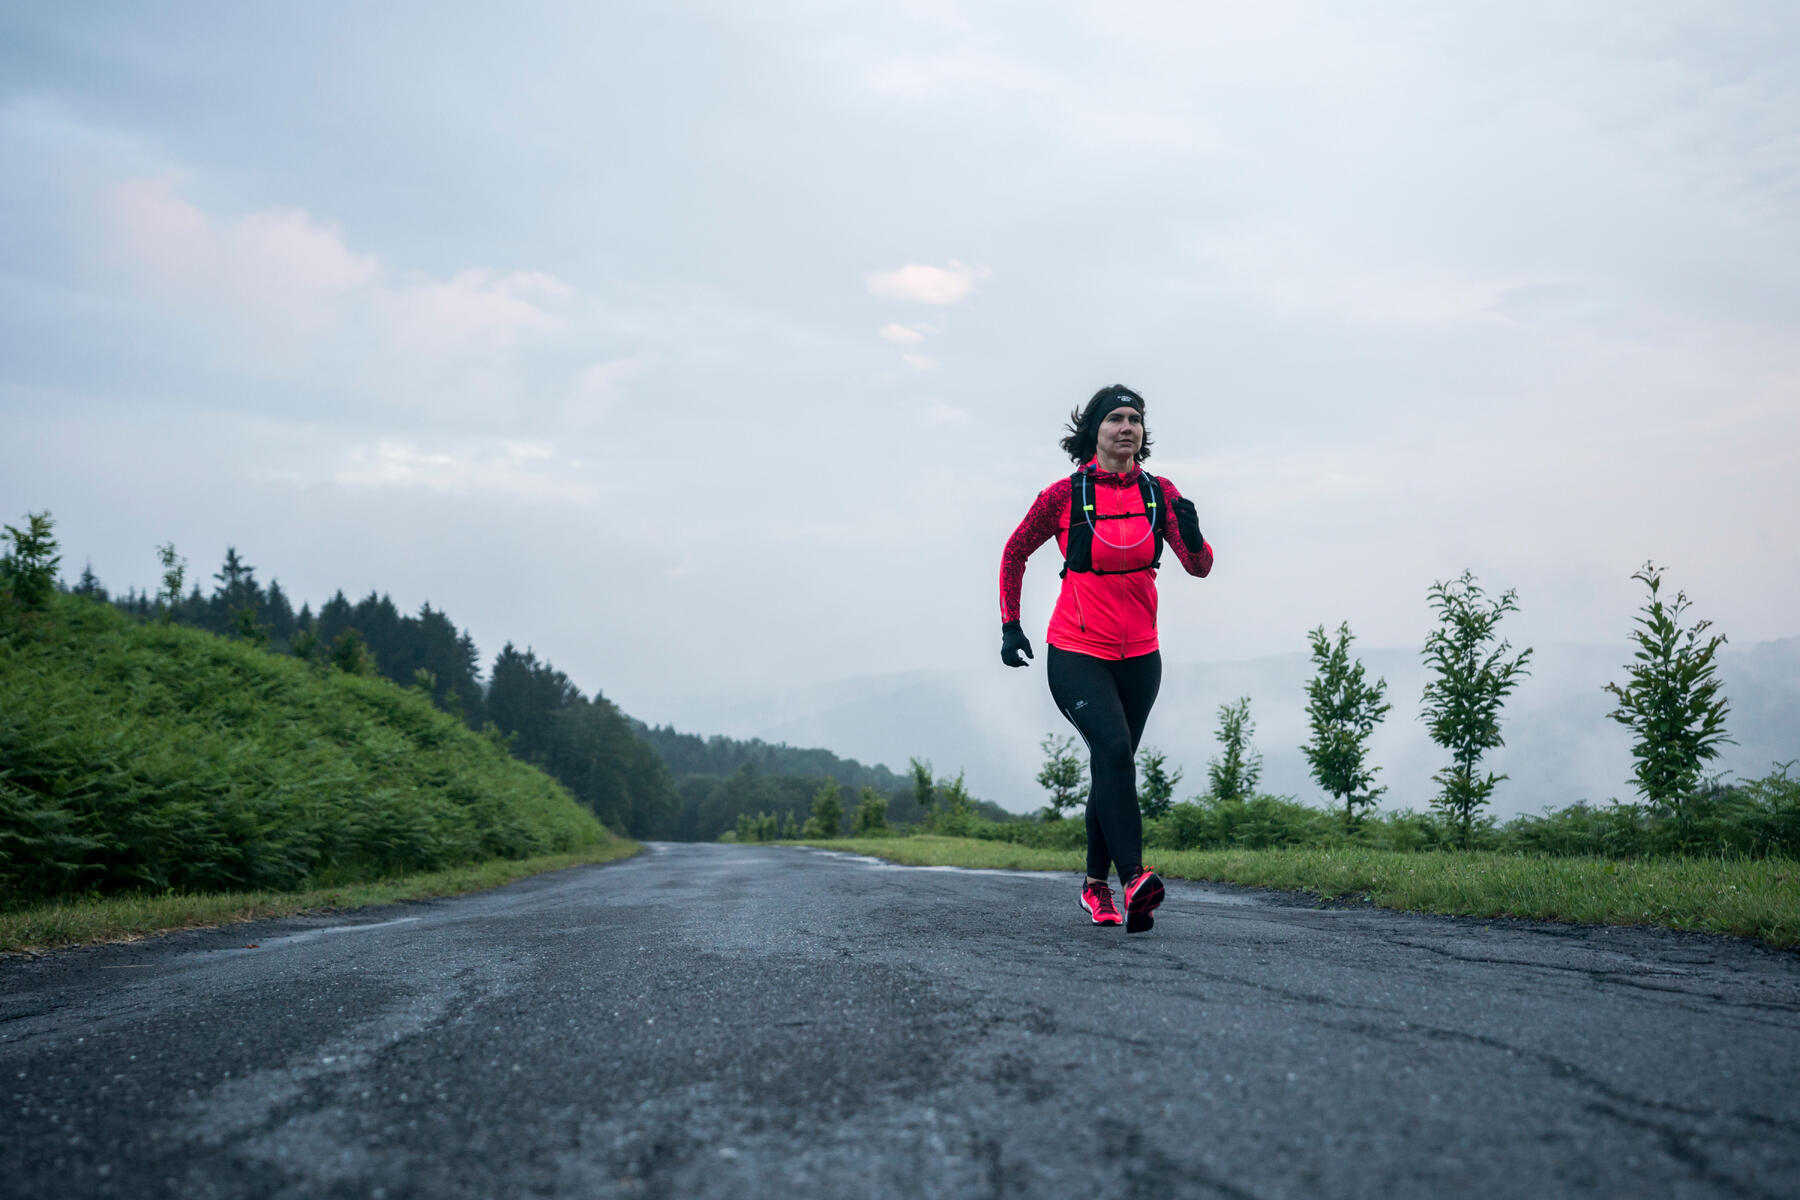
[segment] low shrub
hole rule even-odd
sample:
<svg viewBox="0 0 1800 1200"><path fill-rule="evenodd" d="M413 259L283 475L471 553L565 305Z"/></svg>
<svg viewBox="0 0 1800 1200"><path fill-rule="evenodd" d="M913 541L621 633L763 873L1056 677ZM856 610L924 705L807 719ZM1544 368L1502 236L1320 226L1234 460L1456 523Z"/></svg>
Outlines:
<svg viewBox="0 0 1800 1200"><path fill-rule="evenodd" d="M1779 764L1765 777L1729 783L1714 778L1674 807L1614 802L1603 807L1580 803L1541 814L1516 817L1492 832L1492 848L1558 855L1592 855L1613 858L1677 855L1703 855L1758 858L1772 856L1800 857L1800 780L1789 775L1792 764Z"/></svg>
<svg viewBox="0 0 1800 1200"><path fill-rule="evenodd" d="M1338 844L1346 840L1340 816L1303 804L1289 798L1256 793L1246 799L1203 797L1172 805L1167 815L1145 822L1145 846L1177 850L1230 847L1263 848L1282 846Z"/></svg>

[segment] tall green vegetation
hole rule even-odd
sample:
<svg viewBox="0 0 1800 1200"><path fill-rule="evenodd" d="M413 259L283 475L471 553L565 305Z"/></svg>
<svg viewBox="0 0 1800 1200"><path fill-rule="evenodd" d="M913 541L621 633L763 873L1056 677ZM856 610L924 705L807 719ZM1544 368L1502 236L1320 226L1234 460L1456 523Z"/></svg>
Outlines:
<svg viewBox="0 0 1800 1200"><path fill-rule="evenodd" d="M330 884L503 857L516 858L570 850L599 841L603 831L563 788L416 696L381 680L337 673L191 629L133 623L105 605L77 596L52 597L42 620L0 623L0 891L12 901L121 890L211 891Z"/></svg>
<svg viewBox="0 0 1800 1200"><path fill-rule="evenodd" d="M171 541L157 547L157 554L162 573L160 586L154 602L158 618L165 624L173 621L175 613L182 600L187 562L177 552Z"/></svg>
<svg viewBox="0 0 1800 1200"><path fill-rule="evenodd" d="M1208 763L1209 795L1216 800L1227 802L1243 802L1254 794L1262 770L1262 756L1253 748L1254 723L1250 716L1250 700L1246 695L1233 703L1221 706L1218 713L1219 725L1217 737L1222 749L1220 754Z"/></svg>
<svg viewBox="0 0 1800 1200"><path fill-rule="evenodd" d="M0 603L18 612L43 612L56 591L57 569L60 562L59 545L53 534L54 523L48 511L28 514L23 528L5 524L1 537L10 547L0 559Z"/></svg>
<svg viewBox="0 0 1800 1200"><path fill-rule="evenodd" d="M935 787L932 763L927 759L914 757L909 760L909 772L912 798L915 805L921 813L928 813L933 806L935 797Z"/></svg>
<svg viewBox="0 0 1800 1200"><path fill-rule="evenodd" d="M827 777L814 793L809 817L804 828L804 836L827 839L842 837L844 812L841 796L841 787L835 779Z"/></svg>
<svg viewBox="0 0 1800 1200"><path fill-rule="evenodd" d="M1716 651L1727 639L1719 634L1701 641L1711 623L1702 619L1684 628L1682 621L1691 603L1679 590L1671 603L1661 599L1662 569L1649 562L1631 577L1644 583L1650 591L1633 635L1635 664L1627 666L1627 683L1604 685L1618 702L1610 717L1632 730L1636 790L1651 807L1691 824L1704 764L1716 758L1723 744L1731 743L1724 725L1729 708L1717 674Z"/></svg>
<svg viewBox="0 0 1800 1200"><path fill-rule="evenodd" d="M936 803L927 815L925 827L933 832L955 835L965 834L979 818L976 811L976 802L967 789L963 772L959 771L957 777L939 779L935 785Z"/></svg>
<svg viewBox="0 0 1800 1200"><path fill-rule="evenodd" d="M1086 790L1085 766L1074 750L1075 742L1072 737L1047 734L1041 743L1045 759L1036 777L1036 782L1050 794L1043 816L1050 820L1060 820L1067 810L1080 803Z"/></svg>
<svg viewBox="0 0 1800 1200"><path fill-rule="evenodd" d="M1347 622L1339 625L1335 639L1328 636L1323 624L1308 633L1315 673L1306 686L1307 710L1312 736L1301 748L1319 785L1343 807L1345 827L1355 826L1359 810L1371 808L1386 789L1373 783L1379 768L1367 764L1368 744L1375 727L1393 707L1385 700L1386 680L1366 681L1364 664L1350 655L1353 636Z"/></svg>
<svg viewBox="0 0 1800 1200"><path fill-rule="evenodd" d="M485 699L488 718L521 758L540 766L564 784L608 826L636 837L654 836L673 822L680 802L666 768L651 748L638 739L615 706L599 694L589 699L560 671L508 643L496 658Z"/></svg>
<svg viewBox="0 0 1800 1200"><path fill-rule="evenodd" d="M1497 628L1504 615L1517 610L1516 592L1510 589L1491 599L1469 570L1455 580L1434 582L1427 595L1440 623L1427 636L1423 651L1424 662L1434 675L1424 686L1421 715L1434 742L1450 753L1451 763L1432 777L1440 789L1431 804L1459 826L1463 846L1470 845L1475 813L1488 803L1495 786L1506 776L1478 770L1484 754L1505 744L1500 732L1500 713L1506 697L1515 689L1533 651L1529 648L1512 657L1510 642L1497 640Z"/></svg>
<svg viewBox="0 0 1800 1200"><path fill-rule="evenodd" d="M859 803L854 815L854 832L856 836L880 836L888 833L888 800L873 787L865 786L861 790Z"/></svg>
<svg viewBox="0 0 1800 1200"><path fill-rule="evenodd" d="M1147 748L1140 753L1138 760L1138 803L1143 817L1153 819L1166 815L1172 806L1174 793L1184 774L1179 768L1171 773L1167 766L1167 756L1159 750Z"/></svg>

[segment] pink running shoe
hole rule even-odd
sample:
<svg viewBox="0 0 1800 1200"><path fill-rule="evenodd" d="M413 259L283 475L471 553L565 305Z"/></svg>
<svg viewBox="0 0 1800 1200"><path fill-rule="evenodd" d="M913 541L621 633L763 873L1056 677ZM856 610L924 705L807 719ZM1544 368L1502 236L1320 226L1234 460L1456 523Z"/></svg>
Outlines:
<svg viewBox="0 0 1800 1200"><path fill-rule="evenodd" d="M1131 933L1147 931L1154 925L1153 911L1162 903L1165 893L1164 884L1151 868L1146 866L1123 888L1127 915L1126 930Z"/></svg>
<svg viewBox="0 0 1800 1200"><path fill-rule="evenodd" d="M1110 887L1103 883L1085 885L1080 897L1080 905L1090 916L1093 924L1116 926L1122 923L1122 918L1114 903Z"/></svg>

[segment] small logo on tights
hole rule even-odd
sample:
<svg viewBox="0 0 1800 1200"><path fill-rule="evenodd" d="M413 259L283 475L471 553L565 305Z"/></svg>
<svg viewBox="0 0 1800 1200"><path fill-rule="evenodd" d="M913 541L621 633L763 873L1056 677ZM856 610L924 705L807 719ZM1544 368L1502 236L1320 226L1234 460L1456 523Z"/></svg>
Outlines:
<svg viewBox="0 0 1800 1200"><path fill-rule="evenodd" d="M1086 706L1086 700L1078 700L1073 706L1074 709L1080 709Z"/></svg>

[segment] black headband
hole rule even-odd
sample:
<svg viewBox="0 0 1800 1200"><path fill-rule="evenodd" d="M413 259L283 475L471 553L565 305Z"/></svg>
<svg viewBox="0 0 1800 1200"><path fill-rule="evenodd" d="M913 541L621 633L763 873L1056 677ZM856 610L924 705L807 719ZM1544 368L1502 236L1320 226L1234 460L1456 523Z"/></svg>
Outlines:
<svg viewBox="0 0 1800 1200"><path fill-rule="evenodd" d="M1143 399L1133 394L1126 393L1110 398L1109 402L1096 405L1088 423L1089 433L1095 433L1107 415L1121 407L1131 407L1142 415L1145 409Z"/></svg>

